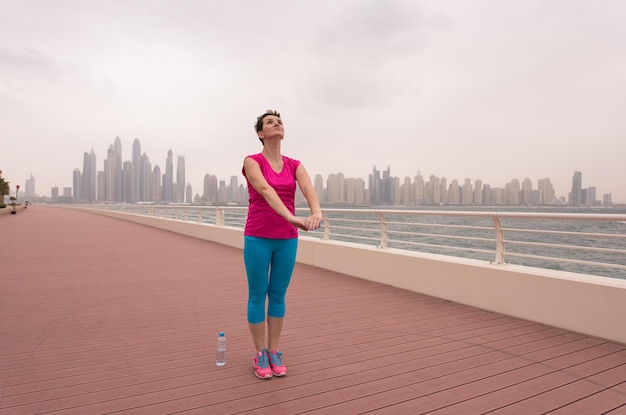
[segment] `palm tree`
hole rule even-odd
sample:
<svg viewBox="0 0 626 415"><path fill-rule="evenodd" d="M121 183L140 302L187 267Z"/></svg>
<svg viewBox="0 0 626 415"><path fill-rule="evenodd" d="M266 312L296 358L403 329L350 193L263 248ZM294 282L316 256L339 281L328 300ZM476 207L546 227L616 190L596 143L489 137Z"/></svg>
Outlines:
<svg viewBox="0 0 626 415"><path fill-rule="evenodd" d="M3 177L2 176L2 172L0 169L0 206L3 207L5 206L4 201L4 196L10 194L10 189L9 182L5 181Z"/></svg>

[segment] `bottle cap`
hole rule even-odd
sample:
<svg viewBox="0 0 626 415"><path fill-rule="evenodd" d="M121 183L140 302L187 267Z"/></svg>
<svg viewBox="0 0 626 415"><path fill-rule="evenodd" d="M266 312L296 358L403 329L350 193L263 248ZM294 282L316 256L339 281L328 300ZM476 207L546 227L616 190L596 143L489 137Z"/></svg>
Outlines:
<svg viewBox="0 0 626 415"><path fill-rule="evenodd" d="M220 337L224 337L224 332L220 332L219 335Z"/></svg>

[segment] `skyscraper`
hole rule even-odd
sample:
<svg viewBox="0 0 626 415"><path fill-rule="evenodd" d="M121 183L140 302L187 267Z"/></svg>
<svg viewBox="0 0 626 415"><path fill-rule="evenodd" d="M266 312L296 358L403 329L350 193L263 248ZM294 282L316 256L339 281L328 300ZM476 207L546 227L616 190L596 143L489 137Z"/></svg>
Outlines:
<svg viewBox="0 0 626 415"><path fill-rule="evenodd" d="M177 158L176 181L176 193L175 202L185 202L185 186L186 182L185 173L185 157L179 155Z"/></svg>
<svg viewBox="0 0 626 415"><path fill-rule="evenodd" d="M473 201L473 187L471 183L471 179L470 178L466 178L463 185L461 189L461 203L464 205L471 205Z"/></svg>
<svg viewBox="0 0 626 415"><path fill-rule="evenodd" d="M163 183L163 202L173 202L173 153L170 148L167 155L165 171Z"/></svg>
<svg viewBox="0 0 626 415"><path fill-rule="evenodd" d="M320 203L325 203L326 201L326 196L324 192L323 178L321 174L316 174L315 178L314 179L314 187L320 201Z"/></svg>
<svg viewBox="0 0 626 415"><path fill-rule="evenodd" d="M356 205L360 205L364 204L365 200L365 183L363 179L359 178L344 178L345 198L345 203Z"/></svg>
<svg viewBox="0 0 626 415"><path fill-rule="evenodd" d="M73 197L73 202L77 202L81 196L81 177L82 175L80 169L76 168L73 171L72 177Z"/></svg>
<svg viewBox="0 0 626 415"><path fill-rule="evenodd" d="M430 200L430 203L437 204L441 203L441 193L440 180L437 176L433 174L434 175L430 175L428 182L426 182L425 187L425 193L426 197Z"/></svg>
<svg viewBox="0 0 626 415"><path fill-rule="evenodd" d="M389 205L392 204L395 198L395 192L394 181L390 171L390 166L388 166L386 170L383 171L382 186L383 204Z"/></svg>
<svg viewBox="0 0 626 415"><path fill-rule="evenodd" d="M153 175L153 185L152 183L153 191L153 197L152 202L158 202L162 200L162 180L160 167L157 165L155 165L152 175Z"/></svg>
<svg viewBox="0 0 626 415"><path fill-rule="evenodd" d="M113 194L114 190L114 183L113 172L114 168L113 166L115 154L113 145L111 144L107 151L107 155L104 161L104 182L103 201L114 201L114 196Z"/></svg>
<svg viewBox="0 0 626 415"><path fill-rule="evenodd" d="M133 142L132 149L132 175L131 184L132 188L131 195L131 201L134 202L141 200L143 176L142 158L140 141L136 137Z"/></svg>
<svg viewBox="0 0 626 415"><path fill-rule="evenodd" d="M381 205L383 202L383 180L381 177L380 173L376 168L374 165L372 173L369 177L369 188L370 196L369 203L372 205Z"/></svg>
<svg viewBox="0 0 626 415"><path fill-rule="evenodd" d="M35 196L35 179L31 172L30 178L26 180L25 187L25 197L30 197Z"/></svg>
<svg viewBox="0 0 626 415"><path fill-rule="evenodd" d="M414 204L421 205L429 203L426 199L425 190L425 184L424 179L419 170L414 178Z"/></svg>
<svg viewBox="0 0 626 415"><path fill-rule="evenodd" d="M474 183L473 198L473 203L476 205L483 205L483 185L482 180L478 179L476 179Z"/></svg>
<svg viewBox="0 0 626 415"><path fill-rule="evenodd" d="M240 202L239 197L239 191L238 176L234 175L233 174L230 178L230 182L228 192L229 190L228 202L233 202L238 203Z"/></svg>
<svg viewBox="0 0 626 415"><path fill-rule="evenodd" d="M96 162L96 156L93 147L89 153L84 152L83 165L83 169L80 184L79 200L90 203L96 201L96 173L97 169Z"/></svg>
<svg viewBox="0 0 626 415"><path fill-rule="evenodd" d="M185 203L191 204L193 202L193 198L192 187L190 183L188 183L185 187Z"/></svg>
<svg viewBox="0 0 626 415"><path fill-rule="evenodd" d="M141 159L141 166L142 168L140 188L141 192L139 196L139 201L153 201L153 188L152 165L146 153L144 152Z"/></svg>
<svg viewBox="0 0 626 415"><path fill-rule="evenodd" d="M553 202L556 198L554 188L549 178L548 178L538 180L539 200L539 204L549 204Z"/></svg>
<svg viewBox="0 0 626 415"><path fill-rule="evenodd" d="M532 195L533 191L533 186L532 182L530 178L526 178L522 181L521 188L521 198L520 203L526 205L531 205L536 203L533 203Z"/></svg>
<svg viewBox="0 0 626 415"><path fill-rule="evenodd" d="M203 201L206 203L216 203L218 199L218 178L214 175L205 174L204 178L203 189Z"/></svg>
<svg viewBox="0 0 626 415"><path fill-rule="evenodd" d="M569 204L573 206L577 206L581 204L582 200L582 173L578 171L575 171L572 180L572 188L569 200Z"/></svg>
<svg viewBox="0 0 626 415"><path fill-rule="evenodd" d="M112 172L112 183L113 189L112 194L113 200L118 201L124 201L123 175L122 166L123 162L122 157L122 146L120 137L116 136L113 146L114 152L114 158L111 164Z"/></svg>
<svg viewBox="0 0 626 415"><path fill-rule="evenodd" d="M453 179L451 182L449 189L449 203L455 205L457 205L461 203L461 188L457 179Z"/></svg>
<svg viewBox="0 0 626 415"><path fill-rule="evenodd" d="M133 163L128 160L123 162L122 178L124 191L123 200L128 203L133 202Z"/></svg>
<svg viewBox="0 0 626 415"><path fill-rule="evenodd" d="M340 204L344 203L344 177L343 173L339 173L335 174L329 174L327 181L327 191L326 195L328 204Z"/></svg>
<svg viewBox="0 0 626 415"><path fill-rule="evenodd" d="M595 186L589 186L587 194L587 198L586 203L591 206L596 205L597 203L597 197L596 195L597 191Z"/></svg>

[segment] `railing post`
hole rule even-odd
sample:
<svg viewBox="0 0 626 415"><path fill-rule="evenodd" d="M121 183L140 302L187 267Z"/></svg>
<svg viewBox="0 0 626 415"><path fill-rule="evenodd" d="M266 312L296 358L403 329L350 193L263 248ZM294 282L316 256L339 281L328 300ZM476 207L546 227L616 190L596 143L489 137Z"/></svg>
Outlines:
<svg viewBox="0 0 626 415"><path fill-rule="evenodd" d="M496 242L496 251L495 258L494 262L497 264L501 264L505 263L505 248L504 233L501 224L500 219L496 213L492 218L494 225L495 234Z"/></svg>
<svg viewBox="0 0 626 415"><path fill-rule="evenodd" d="M224 208L218 207L215 212L216 224L218 226L224 226L225 222L225 213Z"/></svg>
<svg viewBox="0 0 626 415"><path fill-rule="evenodd" d="M322 211L323 222L324 230L323 240L330 240L331 234L331 229L327 215L326 211Z"/></svg>
<svg viewBox="0 0 626 415"><path fill-rule="evenodd" d="M379 212L379 218L381 226L381 243L379 247L380 248L387 248L388 246L388 234L387 225L384 216L382 212Z"/></svg>

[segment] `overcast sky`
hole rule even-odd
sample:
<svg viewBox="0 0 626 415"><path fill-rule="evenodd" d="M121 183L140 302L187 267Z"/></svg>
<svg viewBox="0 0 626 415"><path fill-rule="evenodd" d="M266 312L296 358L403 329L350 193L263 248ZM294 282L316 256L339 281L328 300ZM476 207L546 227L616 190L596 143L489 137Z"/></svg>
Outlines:
<svg viewBox="0 0 626 415"><path fill-rule="evenodd" d="M116 136L121 137L124 160L130 160L133 139L138 138L150 161L164 171L167 152L185 156L187 182L201 195L204 174L211 173L223 181L240 174L243 157L262 150L253 128L255 117L271 107L281 112L286 132L282 153L301 160L311 175L343 172L345 176L367 178L374 165L381 171L390 166L393 176L433 175L463 182L467 177L500 188L513 179L551 179L559 196L568 197L574 171L582 171L583 187L596 186L598 199L611 191L614 202L626 202L626 1L618 0L403 0L391 1L349 0L166 1L0 0L0 167L6 180L23 186L32 173L38 195L50 195L50 187L71 187L73 169L82 167L83 153L95 149L99 171Z"/></svg>

